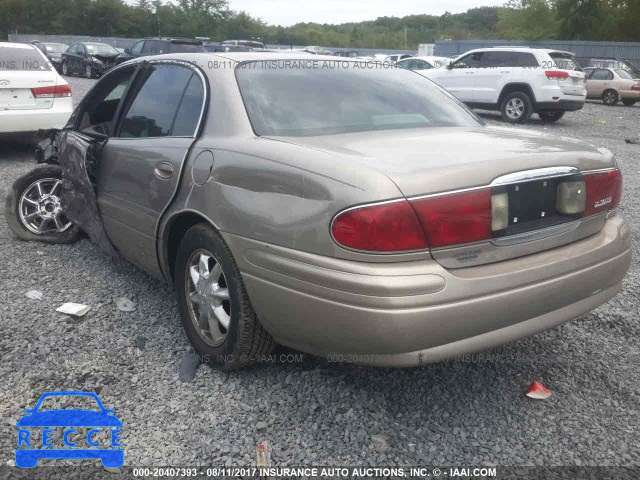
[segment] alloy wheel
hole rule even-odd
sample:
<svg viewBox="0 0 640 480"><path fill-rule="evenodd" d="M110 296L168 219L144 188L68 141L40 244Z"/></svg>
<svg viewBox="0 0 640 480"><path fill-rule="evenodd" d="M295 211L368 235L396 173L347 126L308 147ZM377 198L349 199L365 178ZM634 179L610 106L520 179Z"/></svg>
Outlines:
<svg viewBox="0 0 640 480"><path fill-rule="evenodd" d="M91 65L87 64L85 68L85 76L88 78L92 78L93 74L92 73L92 69Z"/></svg>
<svg viewBox="0 0 640 480"><path fill-rule="evenodd" d="M507 116L512 119L516 120L522 117L524 113L525 109L525 105L523 101L519 98L512 98L507 102L505 110Z"/></svg>
<svg viewBox="0 0 640 480"><path fill-rule="evenodd" d="M61 186L62 180L55 178L45 178L37 181L30 185L23 193L20 199L19 206L19 211L20 219L24 226L30 231L35 234L40 235L48 233L61 233L69 229L73 225L66 217L62 209L61 200L58 193Z"/></svg>
<svg viewBox="0 0 640 480"><path fill-rule="evenodd" d="M68 66L67 62L62 62L62 74L66 76L68 75Z"/></svg>
<svg viewBox="0 0 640 480"><path fill-rule="evenodd" d="M228 286L221 264L208 250L200 249L192 253L186 267L185 291L191 320L200 338L210 346L216 347L224 343L228 334L231 318L231 309Z"/></svg>
<svg viewBox="0 0 640 480"><path fill-rule="evenodd" d="M605 104L609 105L613 105L618 102L617 101L617 94L613 91L606 91L604 95L603 100Z"/></svg>

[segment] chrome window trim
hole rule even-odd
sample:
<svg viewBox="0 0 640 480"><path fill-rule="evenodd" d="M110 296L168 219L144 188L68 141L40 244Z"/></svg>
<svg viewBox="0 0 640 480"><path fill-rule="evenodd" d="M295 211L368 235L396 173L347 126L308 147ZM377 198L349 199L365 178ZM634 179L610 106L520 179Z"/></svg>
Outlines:
<svg viewBox="0 0 640 480"><path fill-rule="evenodd" d="M190 69L197 73L202 83L204 92L202 105L196 128L192 136L172 136L172 135L157 137L109 137L113 138L133 140L167 138L187 138L196 139L201 129L203 119L210 96L209 86L204 74L197 65L187 61L176 59L153 59L149 60L142 60L130 62L125 62L116 68L118 68L123 65L128 65L135 64L137 69L141 63L156 64L176 64Z"/></svg>

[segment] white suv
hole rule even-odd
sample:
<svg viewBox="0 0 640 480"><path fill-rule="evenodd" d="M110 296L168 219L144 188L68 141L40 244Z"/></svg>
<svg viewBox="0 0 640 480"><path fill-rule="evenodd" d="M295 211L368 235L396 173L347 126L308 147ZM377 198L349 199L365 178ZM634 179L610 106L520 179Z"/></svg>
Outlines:
<svg viewBox="0 0 640 480"><path fill-rule="evenodd" d="M585 74L572 53L553 50L518 47L477 49L470 51L457 58L444 69L431 69L418 72L439 84L470 107L489 110L499 110L506 121L512 123L525 123L534 112L545 122L554 122L560 119L566 111L574 111L582 108L586 99Z"/></svg>

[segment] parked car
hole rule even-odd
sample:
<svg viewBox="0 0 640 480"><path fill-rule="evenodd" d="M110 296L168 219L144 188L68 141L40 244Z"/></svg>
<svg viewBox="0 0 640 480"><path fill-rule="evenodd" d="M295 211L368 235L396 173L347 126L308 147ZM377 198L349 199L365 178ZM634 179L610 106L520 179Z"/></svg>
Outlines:
<svg viewBox="0 0 640 480"><path fill-rule="evenodd" d="M636 79L640 78L640 68L625 60L613 58L579 58L578 60L583 68L591 67L604 68L621 69L626 71L630 74L632 78Z"/></svg>
<svg viewBox="0 0 640 480"><path fill-rule="evenodd" d="M616 105L620 100L626 106L632 106L640 100L640 79L634 79L627 71L622 69L589 67L584 69L587 76L586 88L587 90L587 98L600 98L607 105Z"/></svg>
<svg viewBox="0 0 640 480"><path fill-rule="evenodd" d="M206 361L222 363L226 369L239 368L266 357L277 343L314 354L362 363L392 366L416 365L495 346L556 326L589 311L618 294L631 260L631 230L618 209L623 182L612 153L580 141L524 130L490 127L443 89L418 74L401 69L363 69L350 59L340 68L308 69L302 61L271 68L272 61L315 59L301 54L242 53L166 55L119 65L96 84L79 105L66 128L41 144L47 163L18 179L9 191L5 217L19 239L73 242L81 228L96 242L175 286L183 328L195 349ZM63 231L31 206L45 200L31 186L50 178L60 178L63 169L67 187L46 196L58 196L73 227ZM225 68L199 68L217 57Z"/></svg>
<svg viewBox="0 0 640 480"><path fill-rule="evenodd" d="M348 58L355 58L359 56L359 52L356 50L348 50L344 51L339 51L333 52L333 55L336 56Z"/></svg>
<svg viewBox="0 0 640 480"><path fill-rule="evenodd" d="M306 46L299 51L301 51L313 54L320 55L332 55L333 53L325 48L326 47L316 46Z"/></svg>
<svg viewBox="0 0 640 480"><path fill-rule="evenodd" d="M66 124L73 110L71 87L56 71L41 50L33 45L16 43L0 42L0 134L10 134L32 132L42 129L61 128Z"/></svg>
<svg viewBox="0 0 640 480"><path fill-rule="evenodd" d="M62 54L68 49L68 45L59 43L46 43L38 42L35 46L43 52L47 58L58 72L62 71L61 70L61 58Z"/></svg>
<svg viewBox="0 0 640 480"><path fill-rule="evenodd" d="M62 74L66 76L76 74L82 75L88 78L99 77L115 65L116 57L120 54L115 48L110 45L104 43L86 42L72 44L61 56L61 68Z"/></svg>
<svg viewBox="0 0 640 480"><path fill-rule="evenodd" d="M396 64L398 67L413 71L417 71L426 70L434 68L443 68L450 64L452 60L445 57L423 56L425 57L412 57L400 60Z"/></svg>
<svg viewBox="0 0 640 480"><path fill-rule="evenodd" d="M554 122L562 118L565 112L582 109L586 98L585 75L572 53L545 49L506 47L471 50L457 58L444 69L432 69L421 71L421 73L445 88L466 104L473 108L501 111L503 119L510 123L525 123L535 112L544 122Z"/></svg>
<svg viewBox="0 0 640 480"><path fill-rule="evenodd" d="M394 64L404 59L411 58L412 56L413 55L405 54L394 54L386 56L385 60L394 63Z"/></svg>
<svg viewBox="0 0 640 480"><path fill-rule="evenodd" d="M128 60L142 56L149 56L173 53L190 53L205 52L203 41L199 40L180 38L168 38L152 37L143 39L137 42L130 49L125 49L124 53L119 54L116 59L116 64L122 63Z"/></svg>
<svg viewBox="0 0 640 480"><path fill-rule="evenodd" d="M246 52L253 51L253 48L241 45L229 45L210 43L206 43L208 44L204 44L204 49L209 52Z"/></svg>
<svg viewBox="0 0 640 480"><path fill-rule="evenodd" d="M250 47L256 50L265 49L265 46L263 42L252 40L226 40L221 43L224 45L237 45Z"/></svg>

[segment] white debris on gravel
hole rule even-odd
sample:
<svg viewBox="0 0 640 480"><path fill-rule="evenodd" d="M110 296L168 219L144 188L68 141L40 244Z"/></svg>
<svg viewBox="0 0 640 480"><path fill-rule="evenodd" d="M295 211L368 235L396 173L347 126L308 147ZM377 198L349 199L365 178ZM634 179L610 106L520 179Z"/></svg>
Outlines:
<svg viewBox="0 0 640 480"><path fill-rule="evenodd" d="M102 402L122 420L126 465L256 465L256 444L268 440L274 465L334 464L371 465L640 465L640 312L640 256L635 242L633 263L622 293L606 305L568 324L480 355L410 370L377 369L326 362L305 354L298 363L268 363L232 374L202 364L189 382L179 381L180 361L192 351L182 331L173 290L128 263L111 259L86 239L69 246L19 242L11 234L4 219L0 217L0 321L0 380L0 465L10 464L15 448L15 423L43 392L59 390L99 391ZM640 231L640 148L623 140L637 135L640 107L611 107L589 102L582 111L569 113L556 125L543 126L537 119L522 128L579 138L614 151L623 170L625 188L621 210L628 217L635 239ZM33 167L31 152L22 146L3 146L0 161L0 201L15 179ZM56 305L77 297L94 306L90 315L78 320L54 314L50 305ZM536 377L554 388L553 402L532 402L522 394L523 386ZM136 311L123 315L113 308L112 298L136 298ZM46 285L46 303L29 300L23 293L37 285ZM69 78L76 101L93 81ZM388 449L373 448L372 434L384 436ZM482 115L489 124L505 126L495 114ZM267 422L268 430L257 432L257 422ZM43 252L34 266L33 258L38 250Z"/></svg>

